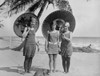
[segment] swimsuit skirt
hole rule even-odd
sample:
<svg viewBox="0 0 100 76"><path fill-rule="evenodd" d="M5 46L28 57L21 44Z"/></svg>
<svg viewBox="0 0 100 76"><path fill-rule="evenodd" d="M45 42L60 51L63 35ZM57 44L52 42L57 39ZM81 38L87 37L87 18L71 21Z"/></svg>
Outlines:
<svg viewBox="0 0 100 76"><path fill-rule="evenodd" d="M67 39L62 38L61 47L60 46L61 50L60 54L65 57L71 56L73 51L73 49L71 41L65 40ZM66 37L69 37L70 36L69 32L67 35L66 33Z"/></svg>
<svg viewBox="0 0 100 76"><path fill-rule="evenodd" d="M34 56L36 48L35 36L35 32L31 30L30 30L26 38L24 47L23 52L23 56L32 57Z"/></svg>
<svg viewBox="0 0 100 76"><path fill-rule="evenodd" d="M48 35L48 49L47 54L58 54L59 49L58 42L59 36L59 32L58 31L56 32L52 33L54 32L49 32Z"/></svg>

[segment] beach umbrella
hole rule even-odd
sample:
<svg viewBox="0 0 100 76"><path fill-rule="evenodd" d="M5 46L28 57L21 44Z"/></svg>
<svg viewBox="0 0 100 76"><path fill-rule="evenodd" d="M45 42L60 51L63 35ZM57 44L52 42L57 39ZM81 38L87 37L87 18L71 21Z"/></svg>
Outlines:
<svg viewBox="0 0 100 76"><path fill-rule="evenodd" d="M75 19L72 13L68 11L62 10L59 10L55 11L49 14L45 19L42 26L42 31L43 35L47 40L47 32L50 31L51 31L51 27L53 23L53 21L57 19L61 19L65 21L65 22L69 22L70 26L69 29L72 33L74 31L75 27ZM58 24L57 26L59 26Z"/></svg>
<svg viewBox="0 0 100 76"><path fill-rule="evenodd" d="M34 28L36 33L37 29L38 31L39 25L39 20L35 14L31 13L25 13L21 15L15 20L14 24L14 28L13 26L15 34L20 37L22 37L23 31L24 33L24 28L28 26L30 26L30 22L32 22L30 21L35 22ZM30 18L34 18L35 21L30 20L32 19Z"/></svg>
<svg viewBox="0 0 100 76"><path fill-rule="evenodd" d="M4 0L4 2L0 5L0 9L3 10L7 9L7 11L6 11L9 14L9 16L12 16L13 14L16 14L23 11L23 10L25 10L25 12L31 12L34 13L36 9L37 10L38 8L40 8L40 10L38 14L38 17L40 17L41 16L44 9L46 6L48 4L49 5L49 4L53 4L53 0ZM7 8L2 8L7 6ZM27 7L28 7L28 8ZM26 8L27 8L27 9Z"/></svg>

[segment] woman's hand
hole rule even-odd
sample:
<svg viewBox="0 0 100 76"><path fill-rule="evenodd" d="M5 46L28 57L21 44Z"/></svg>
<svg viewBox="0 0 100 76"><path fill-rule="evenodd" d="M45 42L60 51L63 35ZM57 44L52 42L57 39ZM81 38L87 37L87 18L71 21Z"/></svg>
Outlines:
<svg viewBox="0 0 100 76"><path fill-rule="evenodd" d="M24 39L27 35L29 31L29 30L26 26L22 35L22 36Z"/></svg>
<svg viewBox="0 0 100 76"><path fill-rule="evenodd" d="M40 49L38 46L38 51L39 53Z"/></svg>
<svg viewBox="0 0 100 76"><path fill-rule="evenodd" d="M69 41L71 41L70 38L64 36L64 40L65 39Z"/></svg>
<svg viewBox="0 0 100 76"><path fill-rule="evenodd" d="M48 51L48 41L45 41L45 51Z"/></svg>
<svg viewBox="0 0 100 76"><path fill-rule="evenodd" d="M40 51L39 45L40 44L36 43L38 52Z"/></svg>
<svg viewBox="0 0 100 76"><path fill-rule="evenodd" d="M58 47L61 47L61 42L58 42Z"/></svg>
<svg viewBox="0 0 100 76"><path fill-rule="evenodd" d="M48 51L48 48L45 47L45 51Z"/></svg>
<svg viewBox="0 0 100 76"><path fill-rule="evenodd" d="M45 46L45 50L47 53L48 49L48 48L49 47Z"/></svg>

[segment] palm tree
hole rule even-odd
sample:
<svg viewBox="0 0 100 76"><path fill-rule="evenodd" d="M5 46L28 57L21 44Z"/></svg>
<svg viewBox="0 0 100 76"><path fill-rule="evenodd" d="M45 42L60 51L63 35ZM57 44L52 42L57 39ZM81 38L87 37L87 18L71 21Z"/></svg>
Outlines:
<svg viewBox="0 0 100 76"><path fill-rule="evenodd" d="M25 8L28 4L32 4L31 5L27 10L26 12L30 12L34 13L36 9L40 8L40 10L37 16L38 16L39 19L40 17L41 16L43 11L47 4L50 5L48 4L52 4L56 6L60 9L62 8L66 8L66 6L62 7L64 5L61 5L62 1L63 1L67 2L70 7L68 0L5 0L0 6L1 9L3 6L8 6L10 9L7 11L10 16L12 16L12 15L20 12L26 9ZM54 3L54 1L55 1L55 2Z"/></svg>
<svg viewBox="0 0 100 76"><path fill-rule="evenodd" d="M2 9L3 6L6 6L10 8L8 11L7 11L10 16L12 16L12 15L20 12L26 9L25 8L28 4L32 4L31 5L27 10L26 12L33 12L34 14L34 12L37 8L41 8L38 14L38 18L40 18L40 16L41 16L43 11L46 6L47 2L49 6L50 2L51 4L56 5L57 5L59 9L60 9L62 5L59 4L63 1L69 2L67 1L69 0L6 0L0 5L0 9ZM86 0L87 2L90 0ZM55 2L54 3L54 1L55 1ZM70 8L70 5L69 6ZM72 12L72 9L71 10Z"/></svg>
<svg viewBox="0 0 100 76"><path fill-rule="evenodd" d="M40 16L41 16L43 11L46 6L47 2L49 6L50 3L52 3L52 0L5 0L0 6L1 9L3 6L8 6L10 9L7 11L10 16L12 16L14 12L14 14L15 14L20 12L24 10L25 10L26 5L31 4L31 5L27 10L26 12L33 12L34 14L34 12L37 8L41 8L38 14L38 18L40 18Z"/></svg>

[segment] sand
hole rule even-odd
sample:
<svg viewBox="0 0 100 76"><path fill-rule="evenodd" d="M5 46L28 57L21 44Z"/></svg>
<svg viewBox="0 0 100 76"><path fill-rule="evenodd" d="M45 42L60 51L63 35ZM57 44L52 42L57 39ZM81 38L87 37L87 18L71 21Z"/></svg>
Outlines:
<svg viewBox="0 0 100 76"><path fill-rule="evenodd" d="M31 73L29 74L23 74L23 65L24 57L22 56L22 52L20 52L9 50L0 50L0 76L33 76L36 71L42 69L47 69L49 68L48 63L48 55L45 53L37 52L33 60L31 71ZM76 53L74 52L71 59L71 63L70 72L68 74L64 74L63 71L63 69L61 63L61 59L60 55L58 55L57 60L57 68L58 72L52 74L52 76L57 76L55 75L60 76L100 76L100 54L96 53L78 53L78 52Z"/></svg>
<svg viewBox="0 0 100 76"><path fill-rule="evenodd" d="M33 76L36 71L44 69L49 69L48 62L49 61L48 56L44 51L43 46L39 47L41 48L39 52L36 52L35 57L34 56L32 66L31 70L31 73L29 74L24 74L23 64L24 60L24 58L22 52L23 51L14 51L9 49L8 44L10 44L3 41L0 41L0 76ZM51 76L100 76L100 53L90 52L92 53L83 52L75 51L77 52L73 52L71 59L71 61L70 72L66 74L63 73L63 70L61 62L63 61L61 61L61 57L62 56L58 55L57 60L57 72L52 74Z"/></svg>

